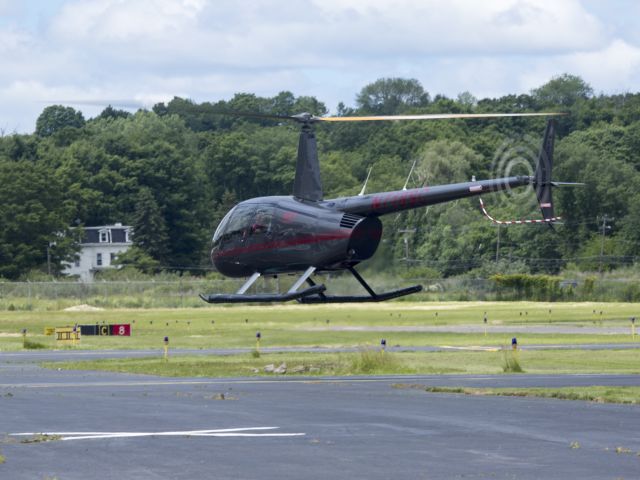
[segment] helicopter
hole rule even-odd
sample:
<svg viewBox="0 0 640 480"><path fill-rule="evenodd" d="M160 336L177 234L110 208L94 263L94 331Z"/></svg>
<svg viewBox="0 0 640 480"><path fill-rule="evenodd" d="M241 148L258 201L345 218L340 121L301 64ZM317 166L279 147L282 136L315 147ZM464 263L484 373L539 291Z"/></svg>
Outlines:
<svg viewBox="0 0 640 480"><path fill-rule="evenodd" d="M522 175L493 179L407 189L365 195L364 190L358 195L324 200L314 126L318 122L336 122L495 118L513 117L558 116L564 113L439 114L343 117L321 117L306 113L295 115L279 115L227 112L227 114L298 122L301 126L299 137L293 195L260 197L239 202L225 215L217 227L212 239L211 260L218 271L228 277L249 277L235 294L200 294L201 299L209 303L283 302L295 300L300 303L365 302L380 302L419 292L423 286L416 285L381 293L375 292L354 267L372 257L379 246L383 229L379 216L513 188L534 186L543 219L538 221L552 225L555 221L551 187L562 184L551 180L556 119L548 119L534 175ZM366 291L367 295L328 295L326 285L316 283L312 277L315 273L349 271ZM301 274L286 293L246 293L259 277L295 273Z"/></svg>

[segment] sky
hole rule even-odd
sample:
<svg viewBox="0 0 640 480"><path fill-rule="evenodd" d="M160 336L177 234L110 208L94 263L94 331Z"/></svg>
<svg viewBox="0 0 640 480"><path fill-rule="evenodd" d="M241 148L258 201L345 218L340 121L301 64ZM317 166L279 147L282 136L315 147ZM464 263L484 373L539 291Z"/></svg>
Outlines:
<svg viewBox="0 0 640 480"><path fill-rule="evenodd" d="M416 78L432 96L438 93L453 97L466 90L478 98L525 93L564 72L581 76L598 93L640 92L640 0L183 0L0 0L0 134L33 133L37 117L47 105L66 104L82 111L87 118L97 115L108 103L120 108L146 107L179 96L199 102L225 100L242 91L270 97L285 89L297 95L313 95L334 112L339 102L353 107L357 93L366 85L384 77Z"/></svg>

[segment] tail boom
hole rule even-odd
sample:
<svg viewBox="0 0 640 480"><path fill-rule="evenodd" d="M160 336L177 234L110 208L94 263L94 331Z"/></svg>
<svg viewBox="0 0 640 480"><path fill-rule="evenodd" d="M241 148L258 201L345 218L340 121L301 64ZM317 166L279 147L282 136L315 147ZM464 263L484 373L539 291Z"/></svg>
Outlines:
<svg viewBox="0 0 640 480"><path fill-rule="evenodd" d="M508 189L526 186L532 183L534 177L524 176L516 176L497 179L470 182L387 192L363 196L348 197L332 200L338 209L345 212L363 216L378 216L455 200Z"/></svg>

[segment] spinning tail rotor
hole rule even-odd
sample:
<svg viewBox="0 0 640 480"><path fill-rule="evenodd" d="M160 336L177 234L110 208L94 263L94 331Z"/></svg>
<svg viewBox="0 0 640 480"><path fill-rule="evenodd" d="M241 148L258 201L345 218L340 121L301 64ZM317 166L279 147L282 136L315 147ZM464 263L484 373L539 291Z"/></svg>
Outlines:
<svg viewBox="0 0 640 480"><path fill-rule="evenodd" d="M544 222L551 222L558 218L554 217L554 209L552 197L552 182L551 177L552 173L556 123L555 119L550 119L547 123L539 156L534 177L534 186L539 206L541 210Z"/></svg>
<svg viewBox="0 0 640 480"><path fill-rule="evenodd" d="M500 220L498 220L489 215L481 198L479 200L481 209L484 215L495 224L503 225L520 224L548 224L550 227L562 218L554 215L554 207L552 193L552 188L558 186L578 186L583 184L579 183L557 182L552 180L553 157L555 137L555 132L557 124L556 120L550 119L547 123L540 152L538 156L535 173L531 179L531 183L535 190L538 203L543 219Z"/></svg>

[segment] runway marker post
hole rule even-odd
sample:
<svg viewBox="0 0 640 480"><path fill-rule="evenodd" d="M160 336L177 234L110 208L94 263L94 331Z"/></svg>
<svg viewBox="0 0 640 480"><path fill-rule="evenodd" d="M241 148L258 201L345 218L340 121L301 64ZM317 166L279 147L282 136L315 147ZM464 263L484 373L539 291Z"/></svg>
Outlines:
<svg viewBox="0 0 640 480"><path fill-rule="evenodd" d="M484 329L484 335L486 338L487 334L487 319L486 312L483 319Z"/></svg>
<svg viewBox="0 0 640 480"><path fill-rule="evenodd" d="M386 339L382 338L384 339L381 339L381 351L383 355L386 349Z"/></svg>
<svg viewBox="0 0 640 480"><path fill-rule="evenodd" d="M25 328L22 329L23 343L23 348L26 349L26 341L27 329Z"/></svg>
<svg viewBox="0 0 640 480"><path fill-rule="evenodd" d="M632 340L635 340L635 322L636 318L635 317L631 317L631 328Z"/></svg>
<svg viewBox="0 0 640 480"><path fill-rule="evenodd" d="M260 347L261 333L258 331L256 334L256 352L260 353Z"/></svg>
<svg viewBox="0 0 640 480"><path fill-rule="evenodd" d="M168 354L169 342L169 338L170 337L166 336L164 338L164 357L163 357L165 362L168 361Z"/></svg>

